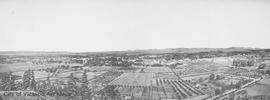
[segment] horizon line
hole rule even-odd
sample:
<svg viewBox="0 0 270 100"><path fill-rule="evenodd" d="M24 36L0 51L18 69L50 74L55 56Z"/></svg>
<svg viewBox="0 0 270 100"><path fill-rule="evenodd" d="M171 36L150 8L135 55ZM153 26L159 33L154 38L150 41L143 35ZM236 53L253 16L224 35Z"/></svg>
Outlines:
<svg viewBox="0 0 270 100"><path fill-rule="evenodd" d="M92 53L107 52L118 52L133 51L139 51L154 50L159 50L174 49L221 49L236 48L251 49L270 49L270 48L265 48L249 47L222 47L224 48L216 47L181 47L177 48L158 48L142 49L135 49L119 50L113 50L101 51L103 50L97 51L69 51L61 50L63 51L59 50L42 50L44 51L40 50L0 50L0 52L55 52L55 53L59 52L74 53Z"/></svg>

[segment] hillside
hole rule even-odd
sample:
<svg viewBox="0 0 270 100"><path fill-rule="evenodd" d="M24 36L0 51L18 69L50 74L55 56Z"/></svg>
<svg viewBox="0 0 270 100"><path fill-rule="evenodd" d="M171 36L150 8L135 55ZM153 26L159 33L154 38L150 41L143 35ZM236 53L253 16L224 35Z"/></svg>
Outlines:
<svg viewBox="0 0 270 100"><path fill-rule="evenodd" d="M57 56L58 55L108 55L106 54L113 55L130 55L147 54L157 54L174 53L190 53L207 52L219 51L224 52L242 52L258 50L263 50L261 51L268 50L268 49L249 48L240 47L233 47L229 48L177 48L159 49L154 49L140 50L136 50L118 51L114 51L96 52L65 52L59 51L55 52L39 51L0 51L0 55L6 55L10 56L12 55L29 56L36 56L49 55L53 56L53 55Z"/></svg>

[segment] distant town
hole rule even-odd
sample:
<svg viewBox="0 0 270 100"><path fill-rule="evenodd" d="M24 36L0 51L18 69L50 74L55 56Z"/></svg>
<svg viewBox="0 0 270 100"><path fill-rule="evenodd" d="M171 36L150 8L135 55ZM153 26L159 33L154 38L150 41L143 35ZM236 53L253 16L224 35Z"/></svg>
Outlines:
<svg viewBox="0 0 270 100"><path fill-rule="evenodd" d="M140 50L101 52L41 52L5 51L0 52L0 100L270 100L270 49L231 47L233 48L182 48L154 50Z"/></svg>

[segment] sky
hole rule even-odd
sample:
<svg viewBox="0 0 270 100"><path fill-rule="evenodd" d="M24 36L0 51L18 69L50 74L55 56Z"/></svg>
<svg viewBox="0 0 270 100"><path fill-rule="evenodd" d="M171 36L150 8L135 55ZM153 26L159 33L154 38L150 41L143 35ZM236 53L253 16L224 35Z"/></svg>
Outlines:
<svg viewBox="0 0 270 100"><path fill-rule="evenodd" d="M84 52L107 51L132 50L139 49L152 49L175 48L216 48L239 47L270 48L270 14L270 0L0 0L0 51L61 51Z"/></svg>

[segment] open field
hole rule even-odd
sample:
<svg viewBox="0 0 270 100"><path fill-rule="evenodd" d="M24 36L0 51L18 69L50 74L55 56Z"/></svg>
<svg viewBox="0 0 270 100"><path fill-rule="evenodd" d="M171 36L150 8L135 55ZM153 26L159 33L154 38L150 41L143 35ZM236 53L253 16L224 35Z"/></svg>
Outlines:
<svg viewBox="0 0 270 100"><path fill-rule="evenodd" d="M270 83L270 79L269 77L264 79L263 79L251 86L244 89L247 93L248 96L259 96L261 95L270 96L270 85L269 81Z"/></svg>
<svg viewBox="0 0 270 100"><path fill-rule="evenodd" d="M107 71L112 70L114 69L110 66L92 66L88 68L88 70L93 71L99 71L97 72L103 71Z"/></svg>
<svg viewBox="0 0 270 100"><path fill-rule="evenodd" d="M89 80L97 76L107 72L108 71L103 71L101 72L87 72L87 80ZM75 72L74 77L81 79L79 78L82 78L83 72L79 72L81 73L76 73Z"/></svg>
<svg viewBox="0 0 270 100"><path fill-rule="evenodd" d="M153 84L152 85L154 74L155 73L125 73L123 74L110 83L109 85L116 85L131 86L152 86Z"/></svg>
<svg viewBox="0 0 270 100"><path fill-rule="evenodd" d="M115 84L114 80L112 84L109 85L114 85L118 87L116 88L120 93L122 95L132 95L139 99L145 99L148 97L150 97L156 99L162 98L165 99L181 99L199 96L204 94L202 92L194 88L188 84L183 81L179 80L175 80L159 79L155 79L157 80L153 80L153 84L149 86L147 85L142 86L136 85L134 85L139 83L135 83L131 84L131 83L123 85L121 83L117 83L120 85Z"/></svg>
<svg viewBox="0 0 270 100"><path fill-rule="evenodd" d="M173 73L172 72L168 73L165 72L161 73L162 72L157 73L147 72L149 73L143 72L139 72L134 73L125 73L120 76L109 83L109 85L116 86L117 86L118 91L123 95L137 95L136 98L141 99L146 99L146 97L156 98L156 99L160 98L173 99L181 99L203 95L203 93L192 86L186 82L180 79Z"/></svg>
<svg viewBox="0 0 270 100"><path fill-rule="evenodd" d="M158 72L161 73L171 73L172 72L171 69L170 69L167 67L148 67L143 70L145 72L158 73Z"/></svg>
<svg viewBox="0 0 270 100"><path fill-rule="evenodd" d="M205 58L200 60L203 60L215 63L223 65L232 65L233 59L234 58L228 57L217 57L213 58Z"/></svg>
<svg viewBox="0 0 270 100"><path fill-rule="evenodd" d="M184 80L189 80L203 78L208 78L209 77L211 73L205 73L198 75L199 74L196 75L192 75L182 76L180 77Z"/></svg>
<svg viewBox="0 0 270 100"><path fill-rule="evenodd" d="M50 75L52 74L50 73L48 73L44 71L34 71L35 75L34 73L36 79L43 79L49 76ZM24 71L18 71L20 72L15 72L11 74L16 75L23 77Z"/></svg>
<svg viewBox="0 0 270 100"><path fill-rule="evenodd" d="M29 69L34 69L32 70L37 69L44 68L44 66L35 65L26 63L16 63L12 64L0 64L0 72L6 72L13 71L11 72L20 71L25 71Z"/></svg>

